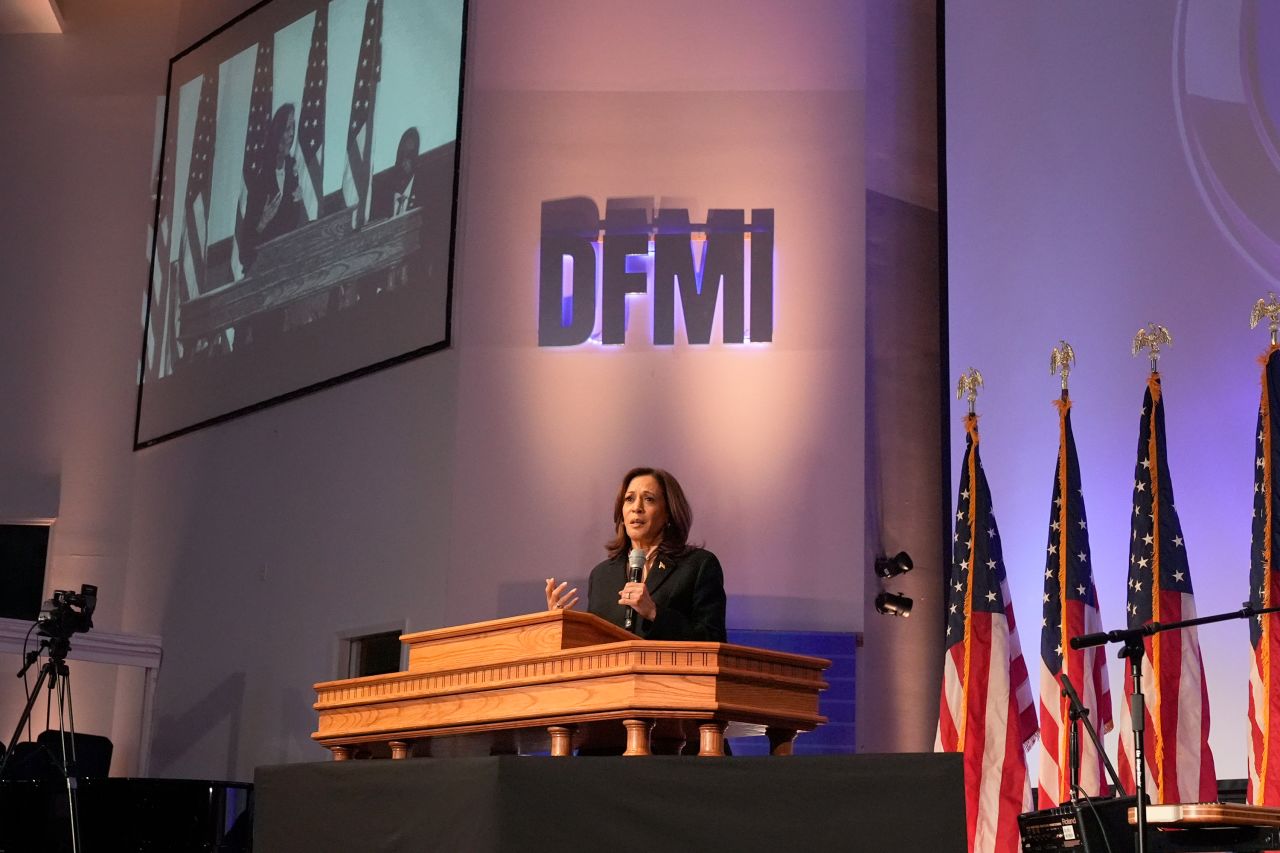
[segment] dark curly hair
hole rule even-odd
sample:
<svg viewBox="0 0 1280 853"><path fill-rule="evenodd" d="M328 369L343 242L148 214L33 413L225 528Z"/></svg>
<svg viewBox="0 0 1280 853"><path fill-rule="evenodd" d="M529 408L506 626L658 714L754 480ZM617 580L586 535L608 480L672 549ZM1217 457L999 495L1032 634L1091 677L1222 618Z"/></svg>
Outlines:
<svg viewBox="0 0 1280 853"><path fill-rule="evenodd" d="M631 547L631 542L623 522L623 503L630 483L637 477L652 476L658 481L669 518L657 551L661 556L680 557L695 547L687 542L693 519L692 510L681 486L676 478L666 470L652 467L637 467L628 471L623 477L614 502L613 519L615 526L615 536L604 545L611 559L627 554Z"/></svg>

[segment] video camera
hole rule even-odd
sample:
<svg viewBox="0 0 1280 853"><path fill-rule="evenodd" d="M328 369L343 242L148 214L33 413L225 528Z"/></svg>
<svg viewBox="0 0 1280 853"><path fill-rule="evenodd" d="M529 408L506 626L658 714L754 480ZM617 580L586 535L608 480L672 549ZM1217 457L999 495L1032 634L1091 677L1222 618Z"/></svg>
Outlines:
<svg viewBox="0 0 1280 853"><path fill-rule="evenodd" d="M96 606L97 586L83 583L79 593L66 590L55 590L51 599L45 601L38 616L37 625L38 632L44 636L66 640L75 632L88 632L92 627L92 615Z"/></svg>

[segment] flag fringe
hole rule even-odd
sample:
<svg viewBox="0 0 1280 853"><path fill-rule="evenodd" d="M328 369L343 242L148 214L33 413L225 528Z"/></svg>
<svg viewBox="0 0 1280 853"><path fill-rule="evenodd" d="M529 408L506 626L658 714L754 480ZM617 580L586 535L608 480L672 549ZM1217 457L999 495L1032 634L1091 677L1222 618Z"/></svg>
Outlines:
<svg viewBox="0 0 1280 853"><path fill-rule="evenodd" d="M1273 508L1271 498L1273 481L1272 460L1272 437L1270 403L1267 376L1267 361L1280 347L1272 344L1263 358L1261 375L1262 389L1260 409L1260 419L1262 423L1264 520L1263 566L1267 583L1263 584L1261 604L1263 608L1272 606L1270 575L1272 555ZM1259 643L1261 649L1264 696L1268 697L1268 701L1262 703L1262 724L1263 746L1262 765L1260 770L1261 790L1264 798L1270 775L1271 741L1271 697L1273 693L1273 676L1270 659L1270 642L1274 620L1269 616L1260 620L1261 637Z"/></svg>

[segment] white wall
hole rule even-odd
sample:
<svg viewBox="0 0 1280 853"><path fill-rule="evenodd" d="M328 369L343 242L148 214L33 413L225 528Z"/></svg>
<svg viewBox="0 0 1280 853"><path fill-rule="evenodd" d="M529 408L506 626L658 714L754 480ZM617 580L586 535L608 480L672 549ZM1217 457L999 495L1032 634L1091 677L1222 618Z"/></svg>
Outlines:
<svg viewBox="0 0 1280 853"><path fill-rule="evenodd" d="M4 269L0 296L0 518L58 517L52 533L47 588L78 589L83 582L99 584L104 592L95 622L104 629L135 629L124 605L123 588L128 566L135 459L129 449L145 267L155 96L163 86L163 60L173 41L176 15L164 0L132 0L111 11L96 4L70 4L66 35L0 35L0 114L5 116L0 148L4 201L0 206L0 245ZM77 726L83 731L110 734L127 760L136 747L141 695L140 675L97 664L72 664ZM0 656L0 716L7 739L21 711L24 697L17 656Z"/></svg>

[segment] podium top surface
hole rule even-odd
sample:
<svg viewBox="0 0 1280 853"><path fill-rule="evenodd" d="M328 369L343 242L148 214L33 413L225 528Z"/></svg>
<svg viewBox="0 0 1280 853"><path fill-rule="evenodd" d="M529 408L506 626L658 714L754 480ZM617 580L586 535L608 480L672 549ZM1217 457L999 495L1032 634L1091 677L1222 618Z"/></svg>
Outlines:
<svg viewBox="0 0 1280 853"><path fill-rule="evenodd" d="M615 641L636 639L635 635L592 614L573 610L556 610L537 612L461 625L404 634L401 638L401 642L411 646L442 641L521 631L532 627L553 626L561 632L588 633L598 638L592 644Z"/></svg>
<svg viewBox="0 0 1280 853"><path fill-rule="evenodd" d="M637 639L634 635L591 614L556 610L402 635L401 640L408 648L408 671L413 673L434 672L499 663L583 647Z"/></svg>
<svg viewBox="0 0 1280 853"><path fill-rule="evenodd" d="M544 611L499 619L405 634L400 639L409 648L407 669L401 672L316 683L316 688L400 680L407 676L461 671L547 658L591 647L617 645L619 649L664 648L730 653L739 658L756 658L808 671L817 679L831 665L828 659L716 642L643 640L623 629L589 613L560 610Z"/></svg>

